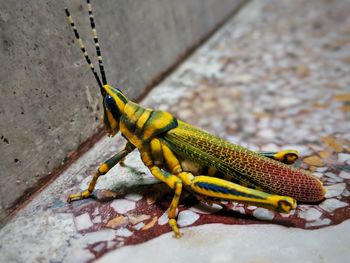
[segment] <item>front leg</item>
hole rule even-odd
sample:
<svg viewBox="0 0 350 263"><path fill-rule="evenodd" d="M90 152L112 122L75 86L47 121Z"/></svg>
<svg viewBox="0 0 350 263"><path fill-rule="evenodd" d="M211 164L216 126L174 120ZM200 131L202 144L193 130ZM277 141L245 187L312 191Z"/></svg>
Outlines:
<svg viewBox="0 0 350 263"><path fill-rule="evenodd" d="M70 202L83 199L90 197L96 185L99 176L106 174L107 172L119 162L124 159L127 155L135 149L135 148L136 147L129 143L127 143L124 149L116 154L112 157L100 165L92 179L89 184L88 189L82 192L77 194L73 194L68 197L67 202L71 203Z"/></svg>

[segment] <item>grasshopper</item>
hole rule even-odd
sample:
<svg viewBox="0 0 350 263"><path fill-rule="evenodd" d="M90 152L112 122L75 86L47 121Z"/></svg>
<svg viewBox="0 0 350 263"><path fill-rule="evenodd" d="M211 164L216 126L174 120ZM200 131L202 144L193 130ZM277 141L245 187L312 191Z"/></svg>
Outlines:
<svg viewBox="0 0 350 263"><path fill-rule="evenodd" d="M316 202L324 199L325 189L320 180L305 171L290 166L298 157L298 152L291 150L276 152L255 152L228 142L177 119L171 114L165 111L155 110L143 107L129 100L121 90L108 84L104 68L91 5L89 0L87 0L88 12L100 70L101 81L88 55L69 11L65 9L68 21L73 30L76 39L92 72L95 77L102 96L104 112L103 116L104 126L109 136L115 136L119 131L126 141L125 148L100 165L86 191L68 196L68 202L90 197L100 176L104 175L113 167L124 159L130 152L137 149L144 164L156 178L169 186L175 192L168 211L169 224L173 231L176 238L181 236L176 219L176 211L183 188L189 190L201 201L211 203L226 200L249 204L274 210L279 212L288 213L296 207L296 201L309 202Z"/></svg>

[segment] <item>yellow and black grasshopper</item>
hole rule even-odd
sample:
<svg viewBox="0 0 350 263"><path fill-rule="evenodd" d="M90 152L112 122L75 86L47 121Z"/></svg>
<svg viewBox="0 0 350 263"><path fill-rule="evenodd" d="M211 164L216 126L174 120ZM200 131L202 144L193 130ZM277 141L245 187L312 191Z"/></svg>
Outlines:
<svg viewBox="0 0 350 263"><path fill-rule="evenodd" d="M298 157L297 152L292 150L274 153L268 152L254 152L216 137L177 119L168 112L149 109L144 108L128 99L119 88L112 87L107 82L90 2L87 0L89 16L98 59L100 72L102 78L102 82L93 66L68 10L65 11L73 31L87 62L97 81L103 98L104 120L104 125L109 135L113 136L120 131L127 142L125 148L100 165L86 191L68 196L68 202L89 197L93 193L98 177L103 175L135 149L139 151L143 162L155 177L169 186L175 193L169 208L168 216L170 225L176 237L181 237L176 220L176 211L183 187L195 194L201 200L209 202L217 202L221 200L230 200L272 209L284 213L288 213L296 207L296 201L313 202L323 200L325 193L325 189L317 178L303 171L287 165L294 162Z"/></svg>

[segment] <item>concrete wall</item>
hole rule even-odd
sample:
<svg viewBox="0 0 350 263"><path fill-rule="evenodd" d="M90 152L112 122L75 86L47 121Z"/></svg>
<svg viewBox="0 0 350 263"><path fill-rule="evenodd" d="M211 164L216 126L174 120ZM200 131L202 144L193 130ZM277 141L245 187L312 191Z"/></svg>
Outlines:
<svg viewBox="0 0 350 263"><path fill-rule="evenodd" d="M73 34L67 24L63 9L65 5L69 7L91 56L95 58L85 1L23 0L12 1L0 0L0 59L1 63L0 80L0 212L0 221L6 217L16 201L27 191L35 188L40 180L49 176L50 171L59 166L65 158L83 142L96 133L101 113L99 91L95 81L73 39ZM129 98L138 98L155 78L168 69L188 50L202 39L238 7L241 0L165 0L125 1L105 0L107 1L92 1L109 84L122 86Z"/></svg>

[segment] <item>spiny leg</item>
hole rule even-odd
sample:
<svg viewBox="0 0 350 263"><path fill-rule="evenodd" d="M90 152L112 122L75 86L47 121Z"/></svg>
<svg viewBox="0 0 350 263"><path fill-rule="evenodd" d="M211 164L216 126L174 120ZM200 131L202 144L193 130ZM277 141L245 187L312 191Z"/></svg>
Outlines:
<svg viewBox="0 0 350 263"><path fill-rule="evenodd" d="M198 176L194 177L191 173L182 172L176 175L184 182L184 184L190 187L190 189L199 194L210 197L217 198L225 200L229 200L255 205L260 207L264 207L275 210L279 212L288 213L296 207L296 202L293 198L289 197L270 194L257 190L248 188L225 180L213 177L205 176Z"/></svg>
<svg viewBox="0 0 350 263"><path fill-rule="evenodd" d="M299 157L299 155L297 151L295 150L281 150L283 151L275 152L264 151L256 152L261 155L281 162L287 164L293 164Z"/></svg>
<svg viewBox="0 0 350 263"><path fill-rule="evenodd" d="M174 175L173 175L161 170L158 166L154 166L150 168L151 173L158 179L162 181L168 185L171 189L175 190L175 193L171 203L169 207L168 216L169 220L169 224L173 231L176 238L182 237L178 227L176 220L176 210L178 206L182 191L182 183L180 179Z"/></svg>
<svg viewBox="0 0 350 263"><path fill-rule="evenodd" d="M105 174L120 161L126 157L129 153L135 149L135 148L132 144L128 143L127 143L124 149L116 154L105 162L100 165L92 179L89 184L88 189L82 192L77 194L73 194L68 197L67 202L70 202L82 199L85 199L89 197L92 193L99 177L100 176Z"/></svg>
<svg viewBox="0 0 350 263"><path fill-rule="evenodd" d="M153 139L148 146L145 147L141 153L141 158L143 162L150 170L153 176L154 176L159 180L165 183L172 189L176 192L175 193L169 208L168 215L169 220L169 224L173 231L176 238L182 237L181 236L176 220L176 209L177 209L182 191L182 183L180 179L174 175L159 168L159 165L163 165L163 157L166 159L167 150L164 151L162 145L158 139ZM180 165L174 160L167 166L171 167ZM172 173L173 169L170 169Z"/></svg>

